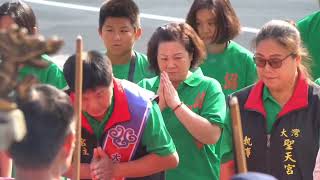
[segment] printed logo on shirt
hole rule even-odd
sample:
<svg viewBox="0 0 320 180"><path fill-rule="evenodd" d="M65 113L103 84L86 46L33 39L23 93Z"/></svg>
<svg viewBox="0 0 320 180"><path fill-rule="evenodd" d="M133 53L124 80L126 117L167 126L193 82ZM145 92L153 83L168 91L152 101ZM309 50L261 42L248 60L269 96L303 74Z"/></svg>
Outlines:
<svg viewBox="0 0 320 180"><path fill-rule="evenodd" d="M203 104L204 98L206 94L205 92L200 92L196 97L193 104L192 105L188 105L188 108L192 110L192 108L196 108L201 109Z"/></svg>
<svg viewBox="0 0 320 180"><path fill-rule="evenodd" d="M115 153L111 155L112 162L117 163L121 162L121 154L117 153Z"/></svg>
<svg viewBox="0 0 320 180"><path fill-rule="evenodd" d="M187 105L188 108L192 110L194 107L194 109L196 108L201 109L203 105L204 98L206 94L205 92L199 92L195 99L193 104L189 105ZM195 139L194 140L196 145L198 149L202 149L204 145L204 144L199 141Z"/></svg>
<svg viewBox="0 0 320 180"><path fill-rule="evenodd" d="M226 73L225 77L224 78L225 80L224 89L237 90L238 86L238 74L234 73Z"/></svg>
<svg viewBox="0 0 320 180"><path fill-rule="evenodd" d="M119 148L129 148L127 147L131 144L134 144L137 140L138 138L133 129L131 128L125 128L125 127L121 125L117 125L117 126L109 130L108 137L109 135L112 139L112 143Z"/></svg>

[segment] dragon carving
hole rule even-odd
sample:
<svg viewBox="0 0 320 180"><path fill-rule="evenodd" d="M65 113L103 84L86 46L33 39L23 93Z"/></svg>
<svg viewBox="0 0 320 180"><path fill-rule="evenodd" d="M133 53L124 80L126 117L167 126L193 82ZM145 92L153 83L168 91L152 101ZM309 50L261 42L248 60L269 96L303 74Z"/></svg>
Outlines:
<svg viewBox="0 0 320 180"><path fill-rule="evenodd" d="M0 113L8 116L11 121L0 121L0 129L6 125L19 128L20 126L19 132L12 132L12 127L10 133L7 127L7 132L0 133L0 140L4 138L8 141L10 138L1 136L4 133L12 134L12 142L21 138L25 135L14 134L23 132L21 123L17 123L17 121L24 122L22 113L17 108L15 101L15 97L19 97L19 99L25 98L30 89L31 85L38 81L32 76L28 76L22 81L18 82L18 77L19 67L27 64L33 66L40 68L44 68L48 66L48 62L40 59L42 54L53 54L57 52L63 44L62 40L55 37L46 40L43 36L37 34L33 35L28 34L26 29L20 28L16 25L11 26L8 30L0 29ZM7 148L10 144L4 143L0 148L1 149Z"/></svg>

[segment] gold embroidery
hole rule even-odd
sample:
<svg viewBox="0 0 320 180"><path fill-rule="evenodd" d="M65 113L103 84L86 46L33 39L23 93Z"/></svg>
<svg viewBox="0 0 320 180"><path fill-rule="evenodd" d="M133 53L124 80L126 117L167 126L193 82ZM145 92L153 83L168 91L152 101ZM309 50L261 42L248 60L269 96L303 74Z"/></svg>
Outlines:
<svg viewBox="0 0 320 180"><path fill-rule="evenodd" d="M288 150L293 150L293 147L292 147L295 142L294 140L286 139L284 141L285 150L290 151Z"/></svg>
<svg viewBox="0 0 320 180"><path fill-rule="evenodd" d="M279 136L284 137L282 136L287 137L288 137L286 133L288 132L283 128L282 132L281 130L281 135Z"/></svg>
<svg viewBox="0 0 320 180"><path fill-rule="evenodd" d="M295 166L296 165L288 164L286 165L284 165L284 167L286 170L287 175L292 175L294 173L293 169Z"/></svg>
<svg viewBox="0 0 320 180"><path fill-rule="evenodd" d="M251 138L247 136L245 136L243 141L244 145L246 158L250 158L251 154L252 145Z"/></svg>
<svg viewBox="0 0 320 180"><path fill-rule="evenodd" d="M88 150L86 142L86 139L81 138L81 149L82 155L87 156L89 156Z"/></svg>
<svg viewBox="0 0 320 180"><path fill-rule="evenodd" d="M285 154L285 158L284 162L291 160L289 161L294 162L295 162L297 161L293 159L292 156L292 152L290 151L285 153L286 155Z"/></svg>
<svg viewBox="0 0 320 180"><path fill-rule="evenodd" d="M300 129L292 129L291 132L291 136L293 136L297 138L298 136L299 138L300 133Z"/></svg>
<svg viewBox="0 0 320 180"><path fill-rule="evenodd" d="M252 146L251 140L252 139L247 136L245 136L243 143L244 141L244 145Z"/></svg>

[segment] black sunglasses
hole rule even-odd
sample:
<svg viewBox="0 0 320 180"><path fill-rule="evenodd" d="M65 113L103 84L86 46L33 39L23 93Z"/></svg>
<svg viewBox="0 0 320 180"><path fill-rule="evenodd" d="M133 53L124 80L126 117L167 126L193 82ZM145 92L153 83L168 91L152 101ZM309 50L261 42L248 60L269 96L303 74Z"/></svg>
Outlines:
<svg viewBox="0 0 320 180"><path fill-rule="evenodd" d="M275 58L265 59L261 57L257 57L255 54L253 58L257 66L261 68L264 68L266 65L267 64L271 67L275 69L277 69L281 67L282 66L282 62L290 56L295 56L295 54L294 53L290 53L290 54L286 56L283 58Z"/></svg>

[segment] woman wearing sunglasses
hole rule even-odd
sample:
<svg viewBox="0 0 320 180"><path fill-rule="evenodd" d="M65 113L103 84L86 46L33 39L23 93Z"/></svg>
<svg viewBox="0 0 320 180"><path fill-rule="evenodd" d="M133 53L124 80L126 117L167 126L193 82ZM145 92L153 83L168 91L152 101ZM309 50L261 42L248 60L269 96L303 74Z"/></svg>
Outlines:
<svg viewBox="0 0 320 180"><path fill-rule="evenodd" d="M248 169L249 171L253 171L267 173L272 175L279 179L302 180L311 180L319 145L320 115L320 88L310 81L307 69L304 65L306 54L304 50L301 46L301 41L299 32L294 26L284 21L274 20L264 25L255 39L254 44L256 50L254 58L256 63L259 80L256 84L233 94L238 98L243 130L243 140ZM223 132L224 148L233 151L232 142L227 143L231 138L230 118L227 118L226 123L229 123L229 127Z"/></svg>

